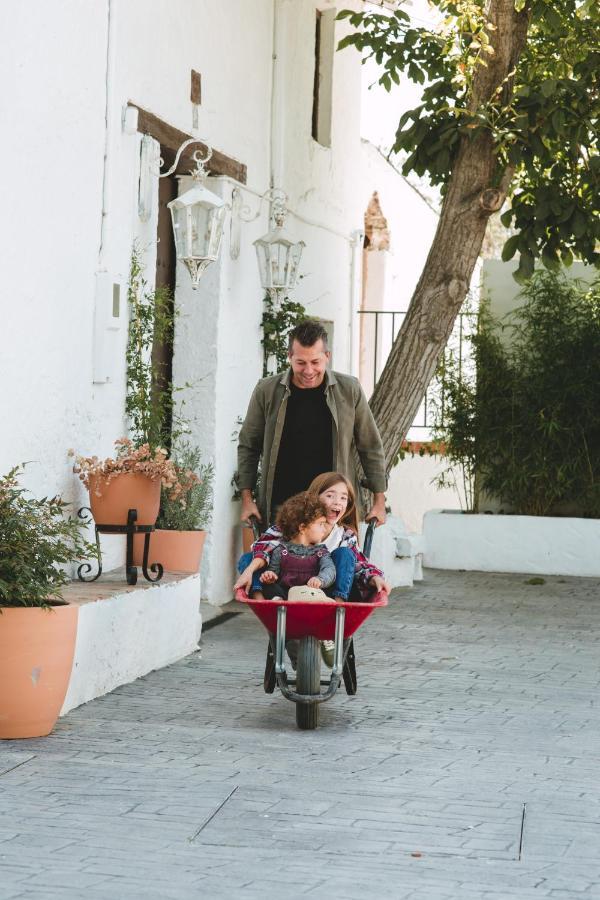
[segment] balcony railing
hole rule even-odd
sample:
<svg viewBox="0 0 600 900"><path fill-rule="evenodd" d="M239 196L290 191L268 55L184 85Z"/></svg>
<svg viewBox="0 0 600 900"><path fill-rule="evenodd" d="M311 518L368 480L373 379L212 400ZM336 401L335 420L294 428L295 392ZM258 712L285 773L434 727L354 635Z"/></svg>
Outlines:
<svg viewBox="0 0 600 900"><path fill-rule="evenodd" d="M384 368L393 344L405 318L407 310L359 310L358 314L362 317L360 333L360 379L367 393L370 385L373 390ZM458 364L459 374L470 360L470 346L467 342L467 336L472 333L476 318L476 312L460 312L447 345L455 353ZM426 429L432 427L432 389L428 388L412 427Z"/></svg>

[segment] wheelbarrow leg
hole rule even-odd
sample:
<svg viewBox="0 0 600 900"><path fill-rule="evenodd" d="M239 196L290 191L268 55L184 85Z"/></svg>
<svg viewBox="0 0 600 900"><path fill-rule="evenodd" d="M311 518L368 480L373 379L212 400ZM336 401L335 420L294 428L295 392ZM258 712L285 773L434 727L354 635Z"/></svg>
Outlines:
<svg viewBox="0 0 600 900"><path fill-rule="evenodd" d="M273 693L276 684L275 663L275 655L271 641L271 637L268 644L264 677L264 689L265 693Z"/></svg>
<svg viewBox="0 0 600 900"><path fill-rule="evenodd" d="M357 692L357 685L356 662L354 650L353 639L350 639L345 657L343 669L343 678L346 691L348 695L355 695Z"/></svg>

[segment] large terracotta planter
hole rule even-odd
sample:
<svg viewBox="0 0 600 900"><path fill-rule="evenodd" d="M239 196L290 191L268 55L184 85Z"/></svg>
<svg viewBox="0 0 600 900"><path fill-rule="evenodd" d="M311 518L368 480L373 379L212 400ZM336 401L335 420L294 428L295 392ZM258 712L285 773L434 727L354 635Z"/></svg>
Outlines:
<svg viewBox="0 0 600 900"><path fill-rule="evenodd" d="M150 538L148 565L156 562L161 564L165 571L173 571L193 574L199 571L206 531L179 531L158 529L151 533ZM134 565L142 565L144 539L143 535L135 535L134 540Z"/></svg>
<svg viewBox="0 0 600 900"><path fill-rule="evenodd" d="M137 509L136 525L154 525L159 512L161 483L159 478L151 479L144 475L136 473L123 473L114 477L108 484L102 476L91 476L89 489L90 505L95 522L99 525L126 525L129 508Z"/></svg>
<svg viewBox="0 0 600 900"><path fill-rule="evenodd" d="M28 738L49 735L56 721L65 698L73 662L79 607L75 605L60 605L47 610L36 608L3 608L0 617L0 739Z"/></svg>

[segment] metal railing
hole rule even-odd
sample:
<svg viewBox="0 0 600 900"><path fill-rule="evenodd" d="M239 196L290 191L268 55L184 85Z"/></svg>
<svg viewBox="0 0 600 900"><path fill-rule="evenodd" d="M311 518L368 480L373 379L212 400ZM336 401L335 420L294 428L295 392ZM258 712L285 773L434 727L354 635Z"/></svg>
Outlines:
<svg viewBox="0 0 600 900"><path fill-rule="evenodd" d="M393 344L405 318L407 310L359 310L358 314L362 317L360 333L360 377L364 384L372 381L373 390L384 368ZM476 315L472 312L460 312L447 345L457 354L458 370L462 372L463 364L470 356L466 343L467 336L472 333ZM431 411L431 388L428 388L412 428L428 428L432 426ZM441 401L443 407L443 397Z"/></svg>

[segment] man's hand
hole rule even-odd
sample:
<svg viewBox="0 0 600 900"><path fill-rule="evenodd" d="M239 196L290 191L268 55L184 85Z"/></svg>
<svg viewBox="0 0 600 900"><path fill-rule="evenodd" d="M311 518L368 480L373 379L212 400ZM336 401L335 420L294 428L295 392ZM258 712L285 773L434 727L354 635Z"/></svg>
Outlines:
<svg viewBox="0 0 600 900"><path fill-rule="evenodd" d="M260 577L261 583L268 584L273 583L277 581L277 577L276 573L270 570L265 571Z"/></svg>
<svg viewBox="0 0 600 900"><path fill-rule="evenodd" d="M321 580L317 577L316 576L310 578L307 583L307 586L317 589L321 588L322 584Z"/></svg>
<svg viewBox="0 0 600 900"><path fill-rule="evenodd" d="M241 490L241 507L240 520L243 522L249 522L250 516L255 516L260 523L262 519L257 506L253 499L251 490L246 489Z"/></svg>
<svg viewBox="0 0 600 900"><path fill-rule="evenodd" d="M366 521L368 521L373 518L377 518L377 526L383 525L386 520L385 497L385 493L375 493L372 507L365 517Z"/></svg>
<svg viewBox="0 0 600 900"><path fill-rule="evenodd" d="M383 577L379 576L372 576L369 580L369 584L371 584L375 589L377 593L382 592L382 591L388 594L390 593L391 589L390 585L385 581Z"/></svg>

